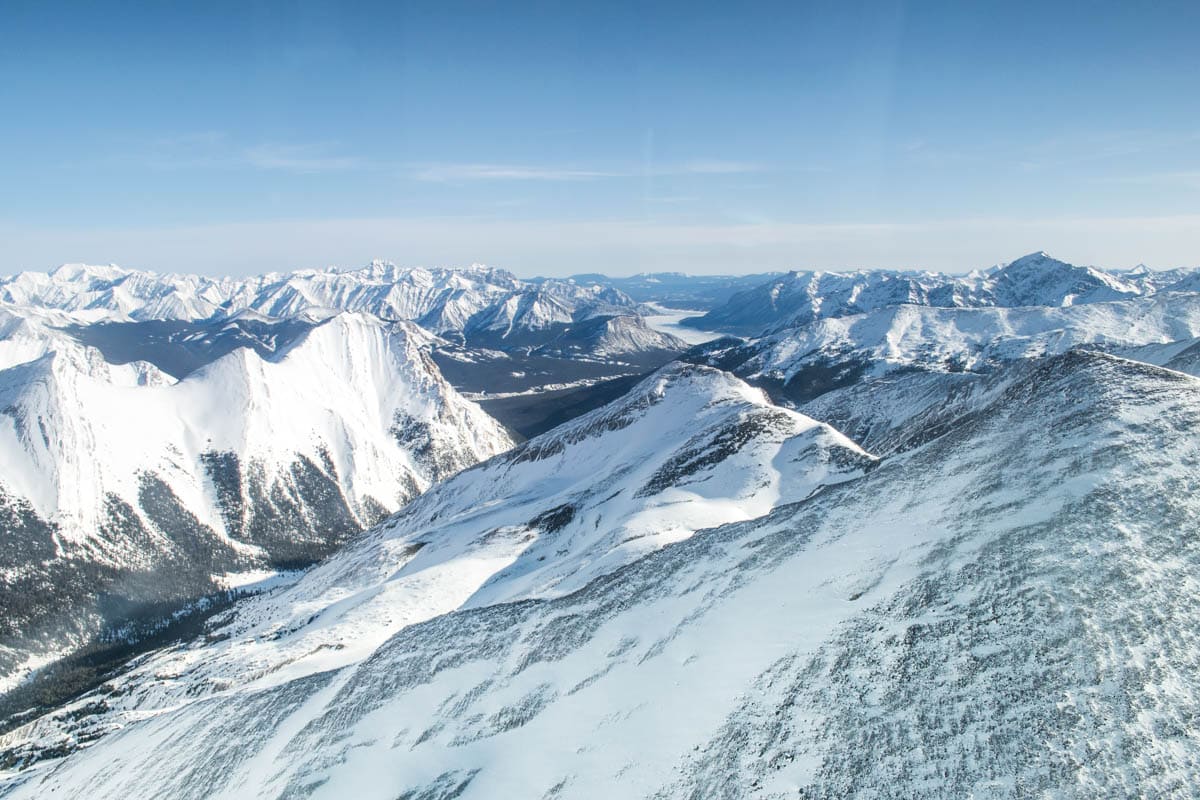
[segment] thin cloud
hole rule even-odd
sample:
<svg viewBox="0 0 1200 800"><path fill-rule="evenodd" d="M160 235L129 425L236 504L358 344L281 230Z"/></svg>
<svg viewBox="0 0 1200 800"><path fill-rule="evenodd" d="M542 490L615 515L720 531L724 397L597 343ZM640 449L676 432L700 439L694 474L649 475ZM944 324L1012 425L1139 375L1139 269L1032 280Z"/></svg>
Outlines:
<svg viewBox="0 0 1200 800"><path fill-rule="evenodd" d="M144 142L136 153L126 153L103 159L109 163L139 165L165 171L204 169L236 170L249 168L258 170L309 173L355 170L373 165L369 160L336 152L334 146L322 143L297 144L293 143L262 143L251 146L236 145L227 134L217 131L208 131L173 135Z"/></svg>
<svg viewBox="0 0 1200 800"><path fill-rule="evenodd" d="M648 170L653 174L662 174L667 175L676 174L716 175L749 173L763 171L764 167L758 164L738 161L702 160L685 163L676 168L668 167L661 170Z"/></svg>
<svg viewBox="0 0 1200 800"><path fill-rule="evenodd" d="M362 159L348 156L334 156L323 153L322 148L302 145L265 145L246 150L243 155L244 162L259 169L299 172L319 172L349 170L364 167L365 163Z"/></svg>
<svg viewBox="0 0 1200 800"><path fill-rule="evenodd" d="M621 173L584 169L562 168L551 168L517 165L487 164L437 164L419 168L413 177L418 180L432 182L483 181L563 181L586 180L601 178L621 177Z"/></svg>
<svg viewBox="0 0 1200 800"><path fill-rule="evenodd" d="M603 179L636 178L651 176L690 175L729 175L763 171L762 165L745 162L716 160L699 160L675 164L635 168L608 169L510 164L450 163L424 165L417 167L412 177L418 180L430 182L510 181L585 181Z"/></svg>
<svg viewBox="0 0 1200 800"><path fill-rule="evenodd" d="M1056 168L1085 163L1111 161L1184 148L1192 148L1200 139L1200 131L1117 130L1113 131L1096 131L1046 139L1027 148L1027 157L1018 161L1018 167L1029 170Z"/></svg>
<svg viewBox="0 0 1200 800"><path fill-rule="evenodd" d="M1160 186L1183 186L1191 188L1200 188L1200 170L1183 170L1181 171L1169 171L1110 177L1103 179L1103 183L1118 184Z"/></svg>

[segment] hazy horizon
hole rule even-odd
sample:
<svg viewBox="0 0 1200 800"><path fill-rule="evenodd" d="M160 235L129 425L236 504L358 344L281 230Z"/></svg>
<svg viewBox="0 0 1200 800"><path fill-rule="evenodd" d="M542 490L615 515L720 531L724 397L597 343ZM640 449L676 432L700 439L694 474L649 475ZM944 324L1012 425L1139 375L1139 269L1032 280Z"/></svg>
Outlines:
<svg viewBox="0 0 1200 800"><path fill-rule="evenodd" d="M553 262L549 269L527 268L501 260L467 257L454 260L430 257L409 259L380 252L351 259L315 260L298 256L292 260L273 258L258 248L223 259L197 259L186 254L181 258L157 257L129 261L112 258L69 257L46 263L31 263L0 269L2 276L26 272L49 273L63 265L116 266L124 269L166 274L172 273L234 278L309 270L357 270L378 261L404 268L430 268L463 269L478 265L506 270L521 279L563 277L585 274L599 274L615 278L654 273L682 273L697 276L734 276L797 271L907 270L963 274L1009 263L1028 254L1041 251L1064 262L1110 270L1120 270L1143 266L1158 271L1199 266L1200 262L1166 263L1136 256L1131 248L1077 248L1085 252L1107 253L1107 258L1082 258L1058 248L1033 246L1025 248L1006 248L1002 257L977 257L972 260L942 257L911 262L881 254L879 260L861 261L829 259L819 262L790 263L731 259L730 263L739 263L739 268L723 268L721 260L701 266L688 261L668 262L634 259L642 268L618 267L619 260L614 259L612 268L585 268L568 260ZM216 235L213 230L196 229L181 233L183 239ZM314 235L320 236L319 225L301 225ZM1124 259L1111 259L1114 251L1128 253ZM334 251L334 246L316 246L314 250ZM369 253L366 247L356 247L360 252Z"/></svg>

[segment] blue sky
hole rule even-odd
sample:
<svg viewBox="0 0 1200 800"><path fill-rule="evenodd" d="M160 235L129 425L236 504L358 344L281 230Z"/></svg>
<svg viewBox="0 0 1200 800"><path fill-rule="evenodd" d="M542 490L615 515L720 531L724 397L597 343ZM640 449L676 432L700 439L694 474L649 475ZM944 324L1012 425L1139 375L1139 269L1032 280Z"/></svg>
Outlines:
<svg viewBox="0 0 1200 800"><path fill-rule="evenodd" d="M431 3L26 3L0 0L0 270L45 269L66 261L113 262L150 269L234 274L386 258L404 264L492 263L525 274L674 269L709 273L840 266L910 266L964 271L1044 248L1067 260L1112 266L1200 264L1200 4L1194 3Z"/></svg>

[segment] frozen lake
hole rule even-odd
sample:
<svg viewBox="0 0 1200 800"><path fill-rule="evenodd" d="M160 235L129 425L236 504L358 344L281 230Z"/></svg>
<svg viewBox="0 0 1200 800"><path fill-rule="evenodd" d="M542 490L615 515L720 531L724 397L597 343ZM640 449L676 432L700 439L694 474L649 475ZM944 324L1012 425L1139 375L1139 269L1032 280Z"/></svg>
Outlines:
<svg viewBox="0 0 1200 800"><path fill-rule="evenodd" d="M675 309L663 307L655 303L645 303L657 312L653 315L649 315L644 318L649 326L659 331L673 335L691 344L700 344L721 337L722 333L694 329L679 325L681 319L702 315L705 311L699 310Z"/></svg>

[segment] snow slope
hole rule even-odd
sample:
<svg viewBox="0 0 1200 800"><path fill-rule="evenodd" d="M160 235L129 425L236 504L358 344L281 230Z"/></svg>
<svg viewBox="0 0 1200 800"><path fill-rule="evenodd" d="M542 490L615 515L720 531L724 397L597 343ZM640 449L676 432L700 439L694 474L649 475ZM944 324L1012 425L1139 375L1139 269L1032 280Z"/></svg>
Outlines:
<svg viewBox="0 0 1200 800"><path fill-rule="evenodd" d="M1005 367L1010 377L949 427L927 432L922 445L750 520L723 523L645 554L571 593L487 591L458 610L404 627L346 663L333 652L327 668L264 673L261 681L124 716L120 727L63 759L8 776L8 797L347 797L370 798L599 797L1190 797L1200 749L1194 722L1199 710L1196 511L1200 384L1188 376L1100 354L1074 352ZM495 510L482 504L478 516L439 516L420 502L375 536L311 573L310 584L373 565L386 580L368 593L352 588L306 623L318 628L374 597L442 564L483 558L490 547L503 564L550 540L546 518L521 533L493 525ZM637 422L608 409L568 436L554 433L456 480L573 453L610 430L635 447ZM407 556L382 544L417 520L432 527L396 543L425 546ZM593 470L591 499L625 483L623 473ZM156 682L179 696L194 676L163 667ZM589 498L571 518L567 546L591 526ZM62 714L61 725L107 713L99 706ZM532 484L527 507L567 486ZM508 586L542 586L522 568ZM118 691L90 702L124 702ZM504 540L533 534L529 545ZM475 558L460 548L473 538Z"/></svg>
<svg viewBox="0 0 1200 800"><path fill-rule="evenodd" d="M427 492L396 516L281 592L248 601L222 630L222 641L166 653L121 679L121 689L106 701L108 713L83 721L92 732L215 693L252 691L359 662L400 629L460 609L569 594L591 581L712 524L750 519L873 468L875 460L828 427L769 404L762 393L721 372L679 364L659 372L622 399L462 473ZM80 731L63 731L51 717L6 742L32 737L42 749L81 739Z"/></svg>

